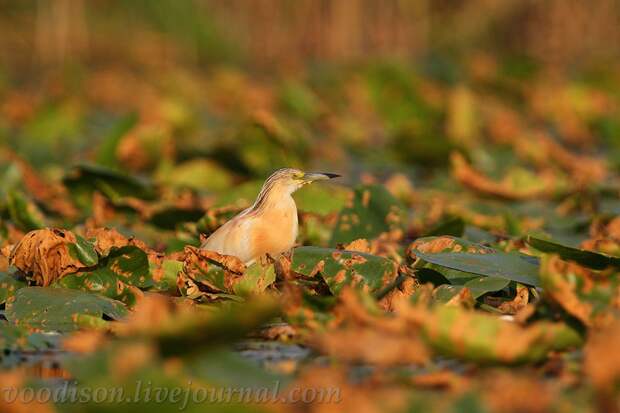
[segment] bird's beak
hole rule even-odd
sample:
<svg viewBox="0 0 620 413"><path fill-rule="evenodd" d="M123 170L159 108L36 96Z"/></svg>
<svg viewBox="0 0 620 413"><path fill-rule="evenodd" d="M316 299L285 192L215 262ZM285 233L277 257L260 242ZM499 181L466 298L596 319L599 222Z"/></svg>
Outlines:
<svg viewBox="0 0 620 413"><path fill-rule="evenodd" d="M335 178L340 176L341 175L330 173L305 173L303 177L303 180L307 182L311 182L319 180L327 180Z"/></svg>

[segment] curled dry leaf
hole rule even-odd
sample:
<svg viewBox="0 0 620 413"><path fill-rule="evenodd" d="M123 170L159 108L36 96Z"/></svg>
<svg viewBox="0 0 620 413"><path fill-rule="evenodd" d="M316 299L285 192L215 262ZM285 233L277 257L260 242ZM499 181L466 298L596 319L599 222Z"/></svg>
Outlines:
<svg viewBox="0 0 620 413"><path fill-rule="evenodd" d="M535 179L527 179L528 185L523 184L524 179L518 179L518 185L517 180L510 176L506 176L503 180L497 182L490 179L474 169L466 160L463 155L455 152L451 155L452 168L452 172L455 179L465 186L477 192L488 195L510 200L519 200L543 198L549 196L555 192L557 180L555 174L547 170L540 172Z"/></svg>
<svg viewBox="0 0 620 413"><path fill-rule="evenodd" d="M548 353L553 350L563 350L579 346L582 342L580 336L565 324L542 321L523 327L511 322L502 320L493 315L483 312L468 310L453 306L438 306L429 308L422 305L409 305L398 307L398 317L404 321L410 323L410 328L418 329L428 345L439 354L482 363L491 363L514 364L539 361L547 357Z"/></svg>
<svg viewBox="0 0 620 413"><path fill-rule="evenodd" d="M129 245L135 246L147 252L151 249L141 241L133 238L127 238L115 229L103 228L89 228L85 234L86 238L94 240L94 246L97 252L102 256L107 256L112 248L120 248Z"/></svg>
<svg viewBox="0 0 620 413"><path fill-rule="evenodd" d="M184 284L189 283L192 290L198 289L202 291L201 285L207 293L232 292L234 285L239 282L246 268L239 258L232 256L224 255L190 246L186 246L184 251L185 255L182 272L179 279L182 289ZM188 294L189 297L194 294Z"/></svg>
<svg viewBox="0 0 620 413"><path fill-rule="evenodd" d="M404 302L408 301L420 284L416 284L416 280L411 276L406 275L404 280L397 287L393 289L384 297L379 302L380 307L386 311L392 311Z"/></svg>
<svg viewBox="0 0 620 413"><path fill-rule="evenodd" d="M576 188L581 188L589 184L601 182L607 177L608 169L605 161L585 155L573 153L566 148L547 134L542 132L525 134L525 135L511 141L518 155L526 159L533 161L539 168L544 169L552 162L556 164L563 170L567 172L572 178L571 182Z"/></svg>
<svg viewBox="0 0 620 413"><path fill-rule="evenodd" d="M428 237L420 238L410 244L407 250L407 254L413 261L417 258L415 254L416 250L422 253L459 252L463 252L479 254L483 254L494 253L493 249L472 243L462 241L452 236L442 236L438 237Z"/></svg>
<svg viewBox="0 0 620 413"><path fill-rule="evenodd" d="M277 324L272 324L265 327L260 330L257 334L258 337L268 340L289 341L295 338L299 335L297 329L289 324L281 323Z"/></svg>
<svg viewBox="0 0 620 413"><path fill-rule="evenodd" d="M33 280L36 285L43 286L48 286L54 281L68 274L74 273L89 266L93 263L83 263L75 252L76 248L77 238L71 231L56 229L43 229L29 232L22 239L13 249L10 256L10 264L15 266Z"/></svg>
<svg viewBox="0 0 620 413"><path fill-rule="evenodd" d="M360 238L353 241L345 245L344 245L342 249L350 251L354 251L366 253L370 253L370 246L368 240L364 238Z"/></svg>
<svg viewBox="0 0 620 413"><path fill-rule="evenodd" d="M77 217L79 211L71 201L66 187L58 182L49 182L43 179L35 169L27 162L15 153L7 149L0 150L0 160L15 163L20 171L25 189L40 203L45 205L49 209L62 216L73 219Z"/></svg>
<svg viewBox="0 0 620 413"><path fill-rule="evenodd" d="M450 306L455 306L467 308L473 308L475 305L475 300L469 288L464 287L448 301L447 301L445 305Z"/></svg>
<svg viewBox="0 0 620 413"><path fill-rule="evenodd" d="M583 249L602 253L614 256L620 256L620 216L612 219L608 222L604 222L603 220L595 219L590 228L590 238L582 242L580 246Z"/></svg>
<svg viewBox="0 0 620 413"><path fill-rule="evenodd" d="M614 277L599 277L591 270L585 268L573 262L561 260L557 255L543 256L540 270L543 289L547 297L585 325L589 327L606 325L613 320L614 313L620 306L620 290Z"/></svg>
<svg viewBox="0 0 620 413"><path fill-rule="evenodd" d="M208 261L218 265L226 270L236 274L242 274L246 271L246 266L242 263L240 259L234 256L230 255L226 255L220 254L216 252L207 250L200 250L200 255Z"/></svg>
<svg viewBox="0 0 620 413"><path fill-rule="evenodd" d="M515 314L522 310L529 302L529 288L522 285L518 285L515 297L512 300L501 303L499 307L499 310L506 314Z"/></svg>

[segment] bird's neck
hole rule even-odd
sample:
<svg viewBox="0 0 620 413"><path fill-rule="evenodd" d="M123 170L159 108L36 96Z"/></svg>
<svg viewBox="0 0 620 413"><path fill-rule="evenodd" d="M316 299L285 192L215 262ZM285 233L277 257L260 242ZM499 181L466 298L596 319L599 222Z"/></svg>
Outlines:
<svg viewBox="0 0 620 413"><path fill-rule="evenodd" d="M289 191L274 191L264 192L262 190L251 209L253 212L258 213L268 210L284 209L293 208L296 212L296 205Z"/></svg>

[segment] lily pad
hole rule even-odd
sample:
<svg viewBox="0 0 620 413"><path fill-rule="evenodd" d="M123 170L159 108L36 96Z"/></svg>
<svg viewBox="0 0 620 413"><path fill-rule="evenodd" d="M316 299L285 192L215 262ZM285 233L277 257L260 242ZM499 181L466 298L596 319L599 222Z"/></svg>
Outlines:
<svg viewBox="0 0 620 413"><path fill-rule="evenodd" d="M68 275L57 281L53 286L58 287L75 289L97 293L119 300L130 306L136 303L136 292L130 286L145 289L154 285L155 283L150 273L150 267L146 253L137 247L133 246L126 246L119 248L112 248L108 256L101 260L101 265L91 271L77 273Z"/></svg>
<svg viewBox="0 0 620 413"><path fill-rule="evenodd" d="M445 220L441 222L434 227L428 230L424 236L435 236L448 235L455 236L459 237L463 235L465 230L465 224L464 220L460 217L454 217Z"/></svg>
<svg viewBox="0 0 620 413"><path fill-rule="evenodd" d="M262 292L275 281L275 270L273 265L263 266L257 262L247 268L243 276L233 287L233 291L240 296L245 296Z"/></svg>
<svg viewBox="0 0 620 413"><path fill-rule="evenodd" d="M412 257L421 259L425 262L424 267L430 268L440 273L449 280L462 279L458 284L462 284L480 276L496 277L533 286L539 286L538 265L537 258L517 253L506 253L459 238L445 236L447 237L433 237L418 239L409 247L409 252Z"/></svg>
<svg viewBox="0 0 620 413"><path fill-rule="evenodd" d="M345 206L350 190L339 186L318 183L318 184L309 185L303 188L294 194L297 206L300 211L306 212L310 212L322 215L340 211Z"/></svg>
<svg viewBox="0 0 620 413"><path fill-rule="evenodd" d="M601 253L581 249L567 246L550 240L546 240L528 235L526 241L529 245L538 250L547 253L554 253L559 255L562 259L571 260L590 268L599 270L604 269L610 266L616 267L620 267L620 257L615 257Z"/></svg>
<svg viewBox="0 0 620 413"><path fill-rule="evenodd" d="M482 276L471 279L462 285L467 288L471 291L473 298L478 298L486 293L498 291L502 290L510 284L511 280L500 277Z"/></svg>
<svg viewBox="0 0 620 413"><path fill-rule="evenodd" d="M100 319L104 317L119 320L127 314L126 307L120 302L100 295L63 288L27 287L18 290L7 302L5 314L8 320L14 324L42 330L54 330L62 332L72 331L79 329L78 320L81 315L93 316Z"/></svg>
<svg viewBox="0 0 620 413"><path fill-rule="evenodd" d="M7 195L7 205L11 221L20 228L25 231L29 231L42 228L46 226L43 214L34 203L27 198L20 190L10 190Z"/></svg>
<svg viewBox="0 0 620 413"><path fill-rule="evenodd" d="M364 238L371 239L382 233L395 229L402 228L404 219L404 210L402 205L385 187L378 185L368 185L355 188L351 205L342 209L339 215L337 223L331 238L330 245L334 246L350 242L357 239Z"/></svg>
<svg viewBox="0 0 620 413"><path fill-rule="evenodd" d="M27 286L27 282L23 279L19 278L15 273L11 271L5 272L0 272L0 304L4 304L8 298L12 297L15 293L19 289Z"/></svg>
<svg viewBox="0 0 620 413"><path fill-rule="evenodd" d="M153 186L149 182L130 175L125 174L116 170L98 165L86 164L81 164L74 167L64 179L64 183L72 192L83 193L83 192L90 193L94 190L98 190L105 194L113 200L124 196L128 196L146 199L152 199L155 195Z"/></svg>
<svg viewBox="0 0 620 413"><path fill-rule="evenodd" d="M56 344L54 338L46 334L29 332L27 329L20 326L14 325L5 320L0 320L0 349L4 351L4 355L9 351L19 350L20 351L43 351L52 347Z"/></svg>
<svg viewBox="0 0 620 413"><path fill-rule="evenodd" d="M439 354L485 364L516 364L543 360L550 351L567 349L580 346L583 340L576 331L564 324L540 321L526 327L522 327L516 324L482 312L465 310L452 306L436 306L428 310L420 310L420 317L423 336L429 345Z"/></svg>
<svg viewBox="0 0 620 413"><path fill-rule="evenodd" d="M78 260L83 264L87 266L95 266L98 262L98 256L96 251L93 245L78 234L75 234L76 239L76 243L69 243L67 248L72 257Z"/></svg>
<svg viewBox="0 0 620 413"><path fill-rule="evenodd" d="M296 272L309 276L320 275L326 282L332 294L337 295L345 285L353 285L369 291L376 291L394 279L397 273L397 267L395 262L383 257L359 252L307 246L296 248L293 253L292 268Z"/></svg>
<svg viewBox="0 0 620 413"><path fill-rule="evenodd" d="M460 253L416 253L419 257L425 261L439 266L468 273L502 278L537 287L541 285L538 274L538 265L531 262L526 256L516 253L511 253L497 252L490 254Z"/></svg>
<svg viewBox="0 0 620 413"><path fill-rule="evenodd" d="M200 219L206 212L201 208L179 208L174 206L170 206L157 210L150 218L150 222L154 225L162 229L175 230L179 224L187 222L194 222Z"/></svg>

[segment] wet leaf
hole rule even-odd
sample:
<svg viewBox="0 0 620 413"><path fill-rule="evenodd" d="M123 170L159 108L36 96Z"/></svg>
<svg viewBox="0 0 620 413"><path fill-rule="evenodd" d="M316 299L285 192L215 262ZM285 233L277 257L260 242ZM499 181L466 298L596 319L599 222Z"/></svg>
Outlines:
<svg viewBox="0 0 620 413"><path fill-rule="evenodd" d="M590 327L607 325L617 316L618 310L617 306L619 282L616 277L599 278L593 271L570 261L562 261L558 255L545 255L542 260L540 272L542 285L545 293L545 297L553 302L586 326Z"/></svg>

